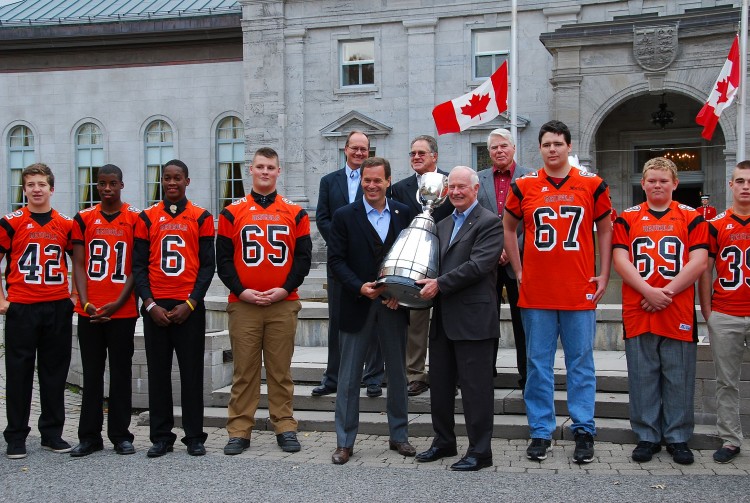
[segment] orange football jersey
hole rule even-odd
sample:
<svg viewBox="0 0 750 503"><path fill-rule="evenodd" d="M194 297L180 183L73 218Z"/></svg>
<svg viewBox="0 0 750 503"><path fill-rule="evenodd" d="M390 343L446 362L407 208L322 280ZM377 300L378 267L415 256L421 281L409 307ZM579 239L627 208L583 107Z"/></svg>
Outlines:
<svg viewBox="0 0 750 503"><path fill-rule="evenodd" d="M208 211L187 200L185 209L173 217L165 208L162 201L142 211L136 224L135 239L147 240L149 244L149 258L148 275L150 288L155 299L187 299L195 285L199 268L199 241L201 237L214 237L213 219Z"/></svg>
<svg viewBox="0 0 750 503"><path fill-rule="evenodd" d="M50 214L50 220L42 226L34 220L26 206L0 219L0 252L5 253L6 267L6 279L7 301L27 304L59 300L70 297L68 281L68 268L65 252L72 250L71 232L73 224L73 220L53 209Z"/></svg>
<svg viewBox="0 0 750 503"><path fill-rule="evenodd" d="M518 179L511 185L511 191L506 202L505 210L516 218L523 219L524 231L524 244L522 272L518 306L532 309L586 310L596 308L592 300L596 290L596 284L588 280L596 274L594 242L594 223L610 215L611 205L607 184L597 175L573 167L567 176L557 185L542 169Z"/></svg>
<svg viewBox="0 0 750 503"><path fill-rule="evenodd" d="M750 217L744 220L734 213L730 208L709 222L709 255L714 258L717 276L713 284L712 309L728 315L743 317L750 315Z"/></svg>
<svg viewBox="0 0 750 503"><path fill-rule="evenodd" d="M690 251L708 247L708 227L702 216L693 208L673 201L668 209L663 212L655 212L649 209L647 202L624 210L615 222L613 247L627 249L632 262L642 278L650 285L657 288L666 287L682 269L689 259ZM693 285L673 297L672 302L667 308L656 312L646 312L641 307L642 295L624 282L622 288L623 321L626 339L648 333L685 341L697 341L697 332L695 316L695 294Z"/></svg>
<svg viewBox="0 0 750 503"><path fill-rule="evenodd" d="M244 197L232 203L222 210L219 218L218 235L231 239L234 247L234 265L243 287L261 291L282 286L287 278L292 267L297 238L310 234L310 221L304 209L279 195L271 205L265 208ZM295 288L285 300L297 300L299 297ZM235 302L239 300L234 293L230 291L229 302Z"/></svg>
<svg viewBox="0 0 750 503"><path fill-rule="evenodd" d="M134 231L140 210L124 202L119 212L113 215L107 215L101 212L101 204L80 211L74 218L75 222L72 234L74 244L81 244L84 248L84 261L86 269L88 301L98 307L116 301L121 293L127 279L131 274ZM114 314L111 318L132 318L138 316L135 294ZM79 301L76 306L76 313L86 316Z"/></svg>

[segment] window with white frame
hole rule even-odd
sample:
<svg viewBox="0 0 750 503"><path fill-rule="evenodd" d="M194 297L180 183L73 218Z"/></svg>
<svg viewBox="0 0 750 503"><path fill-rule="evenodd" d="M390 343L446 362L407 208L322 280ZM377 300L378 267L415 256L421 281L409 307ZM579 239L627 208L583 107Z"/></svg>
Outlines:
<svg viewBox="0 0 750 503"><path fill-rule="evenodd" d="M244 163L244 128L240 119L236 117L226 117L218 124L216 137L217 141L216 149L218 200L218 208L222 209L235 200L245 195L242 179L242 175Z"/></svg>
<svg viewBox="0 0 750 503"><path fill-rule="evenodd" d="M373 39L365 40L341 42L340 50L341 56L341 86L344 87L374 85L375 46Z"/></svg>
<svg viewBox="0 0 750 503"><path fill-rule="evenodd" d="M146 182L146 205L149 206L163 200L163 195L161 185L162 168L167 161L174 159L173 132L171 127L165 120L155 120L146 127L145 136Z"/></svg>
<svg viewBox="0 0 750 503"><path fill-rule="evenodd" d="M24 168L35 162L35 150L34 137L32 131L26 126L20 125L11 129L8 139L9 181L10 198L9 199L11 212L24 206L25 200L23 189L22 172Z"/></svg>
<svg viewBox="0 0 750 503"><path fill-rule="evenodd" d="M501 64L508 59L510 47L510 29L502 29L504 30L473 31L473 50L474 54L473 63L473 79L488 79Z"/></svg>
<svg viewBox="0 0 750 503"><path fill-rule="evenodd" d="M100 202L100 198L97 185L98 170L104 163L103 135L99 126L93 123L85 123L79 127L76 133L76 164L78 179L78 206L79 210L87 208Z"/></svg>

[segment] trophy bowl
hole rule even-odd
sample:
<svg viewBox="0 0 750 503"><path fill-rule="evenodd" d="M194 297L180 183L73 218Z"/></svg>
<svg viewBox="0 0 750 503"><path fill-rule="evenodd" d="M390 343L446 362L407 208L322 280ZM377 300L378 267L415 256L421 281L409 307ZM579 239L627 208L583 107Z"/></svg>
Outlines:
<svg viewBox="0 0 750 503"><path fill-rule="evenodd" d="M448 191L447 176L436 172L422 174L416 197L423 209L422 213L413 219L408 228L402 230L380 267L377 284L386 286L383 296L387 298L397 298L401 306L418 309L431 307L433 301L422 299L419 294L422 287L416 284L417 280L428 278L434 279L438 276L439 254L439 240L436 233L436 225L431 213L447 199Z"/></svg>

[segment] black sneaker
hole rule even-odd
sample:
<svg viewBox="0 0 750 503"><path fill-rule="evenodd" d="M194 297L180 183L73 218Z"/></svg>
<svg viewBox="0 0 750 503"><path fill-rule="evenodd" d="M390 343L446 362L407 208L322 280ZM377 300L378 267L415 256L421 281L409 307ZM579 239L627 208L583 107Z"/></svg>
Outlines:
<svg viewBox="0 0 750 503"><path fill-rule="evenodd" d="M277 435L276 434L277 444L281 447L282 451L291 453L294 452L298 452L301 450L301 446L294 431L288 431Z"/></svg>
<svg viewBox="0 0 750 503"><path fill-rule="evenodd" d="M574 437L576 444L573 457L574 462L579 464L584 463L589 463L593 460L594 454L594 443L593 436L589 433L580 428L575 431Z"/></svg>
<svg viewBox="0 0 750 503"><path fill-rule="evenodd" d="M25 443L24 441L11 442L7 447L6 453L7 459L21 459L26 458L27 454Z"/></svg>
<svg viewBox="0 0 750 503"><path fill-rule="evenodd" d="M69 453L72 449L71 445L62 439L58 438L56 439L42 439L41 444L42 448L57 453Z"/></svg>
<svg viewBox="0 0 750 503"><path fill-rule="evenodd" d="M532 438L531 443L528 447L526 451L527 458L535 461L539 461L543 460L547 458L547 451L551 449L551 440L544 439L540 438Z"/></svg>
<svg viewBox="0 0 750 503"><path fill-rule="evenodd" d="M373 398L378 397L382 395L382 389L381 385L375 384L368 384L367 387L366 395L371 398Z"/></svg>
<svg viewBox="0 0 750 503"><path fill-rule="evenodd" d="M228 442L224 448L224 455L236 455L240 454L250 447L250 439L247 439L239 437L231 437Z"/></svg>
<svg viewBox="0 0 750 503"><path fill-rule="evenodd" d="M685 442L679 443L671 443L667 445L667 451L672 455L674 462L679 464L688 465L694 463L694 455Z"/></svg>
<svg viewBox="0 0 750 503"><path fill-rule="evenodd" d="M713 454L713 458L715 462L722 464L728 463L732 461L740 452L740 447L725 445L719 449Z"/></svg>
<svg viewBox="0 0 750 503"><path fill-rule="evenodd" d="M653 455L661 451L661 446L660 444L647 441L639 441L637 445L633 451L631 456L634 461L639 462L646 462L651 461Z"/></svg>

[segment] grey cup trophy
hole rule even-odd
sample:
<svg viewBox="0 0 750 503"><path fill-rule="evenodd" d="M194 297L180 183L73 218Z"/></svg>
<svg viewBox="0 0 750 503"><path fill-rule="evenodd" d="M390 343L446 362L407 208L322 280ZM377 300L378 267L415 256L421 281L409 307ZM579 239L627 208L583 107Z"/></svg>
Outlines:
<svg viewBox="0 0 750 503"><path fill-rule="evenodd" d="M434 279L438 276L439 254L439 241L436 232L436 224L431 214L433 210L444 202L448 195L448 177L436 172L422 174L416 197L423 209L422 213L413 219L408 228L402 230L381 266L378 277L378 285L386 285L383 296L387 298L396 297L400 305L411 308L429 308L433 301L422 299L419 294L421 287L414 283L418 280L427 278Z"/></svg>

